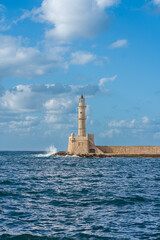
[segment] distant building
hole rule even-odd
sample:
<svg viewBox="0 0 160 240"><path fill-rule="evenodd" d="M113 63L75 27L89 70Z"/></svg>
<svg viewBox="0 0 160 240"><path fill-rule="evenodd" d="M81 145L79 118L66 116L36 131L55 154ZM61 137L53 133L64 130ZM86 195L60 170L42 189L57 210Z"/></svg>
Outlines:
<svg viewBox="0 0 160 240"><path fill-rule="evenodd" d="M156 156L156 155L160 156L160 146L95 146L94 139L94 134L87 134L86 136L86 108L85 99L82 94L79 100L78 110L79 108L78 119L78 134L77 138L73 132L69 138L68 151L69 154L99 154L115 156L139 156L137 155L152 156L150 155Z"/></svg>

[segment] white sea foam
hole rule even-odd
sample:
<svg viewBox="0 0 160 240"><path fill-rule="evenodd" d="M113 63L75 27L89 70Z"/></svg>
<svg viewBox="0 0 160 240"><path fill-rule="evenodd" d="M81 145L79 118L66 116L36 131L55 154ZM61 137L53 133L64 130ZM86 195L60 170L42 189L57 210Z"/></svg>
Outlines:
<svg viewBox="0 0 160 240"><path fill-rule="evenodd" d="M63 157L70 157L68 158L75 157L73 158L77 157L79 158L79 156L77 155L66 155Z"/></svg>
<svg viewBox="0 0 160 240"><path fill-rule="evenodd" d="M46 153L40 154L38 154L37 157L49 157L51 155L56 153L57 152L57 148L53 145L49 147L48 147L45 152Z"/></svg>

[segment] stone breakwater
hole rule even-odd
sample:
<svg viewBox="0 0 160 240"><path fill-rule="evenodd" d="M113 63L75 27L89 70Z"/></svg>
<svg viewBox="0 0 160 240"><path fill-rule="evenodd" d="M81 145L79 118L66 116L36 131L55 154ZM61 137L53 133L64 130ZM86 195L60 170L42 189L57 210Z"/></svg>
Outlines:
<svg viewBox="0 0 160 240"><path fill-rule="evenodd" d="M147 153L147 154L136 153L132 154L126 153L107 153L101 154L89 153L87 154L79 154L75 155L83 158L98 158L115 157L136 157L145 158L149 157L156 158L160 158L160 154L151 154ZM70 153L63 151L61 151L51 155L52 156L74 156L74 154L70 154Z"/></svg>
<svg viewBox="0 0 160 240"><path fill-rule="evenodd" d="M98 146L96 147L102 151L102 152L106 154L106 153L108 154L112 153L111 154L115 153L113 154L150 154L148 155L156 154L160 154L160 146Z"/></svg>

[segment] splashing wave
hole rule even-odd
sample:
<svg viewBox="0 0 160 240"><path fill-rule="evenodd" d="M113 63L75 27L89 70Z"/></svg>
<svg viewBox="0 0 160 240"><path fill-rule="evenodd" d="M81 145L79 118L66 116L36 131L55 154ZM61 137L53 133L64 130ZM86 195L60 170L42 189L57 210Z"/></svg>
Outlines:
<svg viewBox="0 0 160 240"><path fill-rule="evenodd" d="M57 152L57 148L53 145L51 146L50 147L46 149L45 153L41 154L38 154L37 157L49 157L51 155L56 153Z"/></svg>

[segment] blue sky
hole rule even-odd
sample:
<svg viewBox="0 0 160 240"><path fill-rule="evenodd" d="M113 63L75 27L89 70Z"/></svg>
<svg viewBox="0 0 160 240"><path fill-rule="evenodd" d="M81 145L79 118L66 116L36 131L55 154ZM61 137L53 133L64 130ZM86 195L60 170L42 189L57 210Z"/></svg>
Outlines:
<svg viewBox="0 0 160 240"><path fill-rule="evenodd" d="M28 0L17 1L2 0L0 4L0 150L43 150L53 145L59 150L67 150L68 136L73 132L77 133L77 112L78 98L82 92L86 98L87 106L87 132L95 134L96 145L160 145L160 113L159 109L160 95L160 0L127 1L119 0Z"/></svg>

